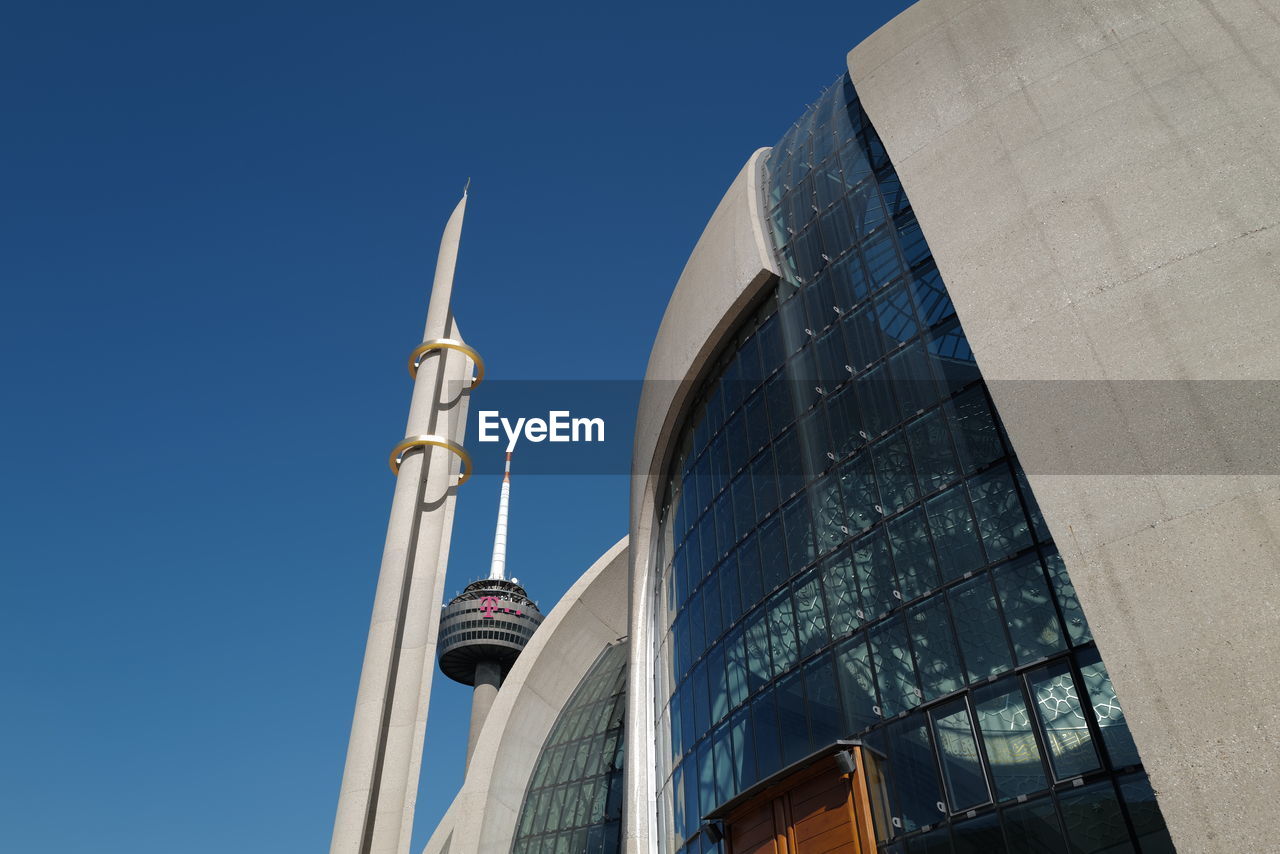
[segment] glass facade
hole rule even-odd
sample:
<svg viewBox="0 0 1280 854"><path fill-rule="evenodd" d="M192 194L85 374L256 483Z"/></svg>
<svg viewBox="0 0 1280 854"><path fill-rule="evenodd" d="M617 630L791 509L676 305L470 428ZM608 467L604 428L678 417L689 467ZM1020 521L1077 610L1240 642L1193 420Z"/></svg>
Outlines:
<svg viewBox="0 0 1280 854"><path fill-rule="evenodd" d="M615 854L620 850L624 746L623 727L626 698L627 643L623 640L604 649L560 712L539 754L521 807L512 848L513 854Z"/></svg>
<svg viewBox="0 0 1280 854"><path fill-rule="evenodd" d="M1004 433L903 187L847 76L829 90L769 153L764 184L782 281L726 345L682 428L660 510L655 602L655 706L660 850L667 854L720 851L699 829L701 817L755 783L836 738L859 737L884 753L892 812L884 852L1161 852L1173 850L1124 718L1059 555Z"/></svg>

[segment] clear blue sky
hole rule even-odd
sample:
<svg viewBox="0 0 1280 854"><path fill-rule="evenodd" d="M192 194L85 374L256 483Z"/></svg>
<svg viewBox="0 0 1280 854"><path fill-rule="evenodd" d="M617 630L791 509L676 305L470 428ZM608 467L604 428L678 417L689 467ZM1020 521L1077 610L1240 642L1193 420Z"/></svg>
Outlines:
<svg viewBox="0 0 1280 854"><path fill-rule="evenodd" d="M326 851L393 483L384 456L403 430L410 388L403 358L419 339L440 230L468 175L474 181L453 305L469 341L485 354L492 378L638 379L670 289L714 205L751 150L772 143L840 71L846 51L906 2L557 4L253 2L44 2L9 4L0 33L0 232L2 431L0 552L6 585L0 609L0 851L152 854ZM548 607L598 554L626 532L627 490L622 476L538 476L515 481L510 566ZM414 848L421 846L461 779L467 690L436 677ZM460 498L449 590L484 568L490 550L497 481L476 477Z"/></svg>

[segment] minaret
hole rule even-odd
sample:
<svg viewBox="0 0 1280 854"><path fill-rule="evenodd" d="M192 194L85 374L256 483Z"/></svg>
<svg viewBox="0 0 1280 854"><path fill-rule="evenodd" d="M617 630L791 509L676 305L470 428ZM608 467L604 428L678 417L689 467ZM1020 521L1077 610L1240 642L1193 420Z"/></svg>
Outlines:
<svg viewBox="0 0 1280 854"><path fill-rule="evenodd" d="M427 707L457 487L470 477L470 460L462 446L470 390L483 376L483 363L475 351L462 342L449 307L467 197L465 189L443 232L422 342L408 358L414 384L405 438L392 449L390 464L397 477L362 669L331 845L331 854L408 854L427 716Z"/></svg>
<svg viewBox="0 0 1280 854"><path fill-rule="evenodd" d="M515 579L508 581L505 575L510 489L511 452L507 452L489 578L470 583L443 611L440 624L439 662L443 673L455 681L474 687L466 759L468 766L478 736L502 682L544 616Z"/></svg>

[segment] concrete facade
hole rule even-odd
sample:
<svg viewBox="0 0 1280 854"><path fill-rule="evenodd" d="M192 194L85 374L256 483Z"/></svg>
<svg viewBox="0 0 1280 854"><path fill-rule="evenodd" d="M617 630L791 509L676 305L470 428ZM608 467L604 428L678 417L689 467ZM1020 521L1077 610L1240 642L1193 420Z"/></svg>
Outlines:
<svg viewBox="0 0 1280 854"><path fill-rule="evenodd" d="M425 854L474 854L509 851L525 792L542 746L560 711L604 647L627 633L626 601L629 558L628 541L625 537L602 555L575 583L540 625L498 691L470 758L464 784L425 848Z"/></svg>
<svg viewBox="0 0 1280 854"><path fill-rule="evenodd" d="M1167 449L1173 434L1154 440L1126 406L1126 381L1167 380L1168 408L1196 408L1209 380L1275 380L1280 374L1276 285L1280 275L1280 3L1161 0L1059 3L1042 0L923 0L849 53L849 72L913 203L985 378L1020 457L1031 460L1041 418L1019 399L1025 380L1102 380L1110 396L1090 399L1114 433L1062 437L1065 445L1099 443L1139 461ZM1175 475L1154 464L1136 474L1108 475L1085 461L1074 471L1068 458L1046 472L1028 462L1029 479L1064 559L1110 672L1176 844L1181 851L1270 851L1280 824L1269 805L1280 799L1280 716L1269 685L1280 653L1280 480L1212 455L1240 433L1239 413L1199 406L1195 429L1212 438L1209 457Z"/></svg>

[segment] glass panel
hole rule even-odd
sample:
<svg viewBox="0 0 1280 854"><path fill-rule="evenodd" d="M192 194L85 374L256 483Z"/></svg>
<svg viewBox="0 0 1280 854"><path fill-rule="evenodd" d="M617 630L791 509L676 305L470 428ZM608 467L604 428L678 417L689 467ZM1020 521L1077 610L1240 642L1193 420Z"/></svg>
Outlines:
<svg viewBox="0 0 1280 854"><path fill-rule="evenodd" d="M1013 662L988 578L983 574L951 589L948 594L962 654L970 681L974 682L996 674L1012 667Z"/></svg>
<svg viewBox="0 0 1280 854"><path fill-rule="evenodd" d="M822 571L822 584L825 594L830 631L832 637L840 637L856 629L862 623L856 614L861 608L854 579L852 559L849 550L843 549L823 562Z"/></svg>
<svg viewBox="0 0 1280 854"><path fill-rule="evenodd" d="M1039 559L1034 554L993 570L993 575L1018 662L1023 665L1065 649L1065 642Z"/></svg>
<svg viewBox="0 0 1280 854"><path fill-rule="evenodd" d="M775 516L764 522L759 531L759 544L765 592L771 591L784 582L789 574L786 551L786 547L780 516Z"/></svg>
<svg viewBox="0 0 1280 854"><path fill-rule="evenodd" d="M917 686L905 629L900 616L896 616L871 629L869 637L878 684L885 716L890 717L918 705L920 701L920 692Z"/></svg>
<svg viewBox="0 0 1280 854"><path fill-rule="evenodd" d="M892 392L890 380L882 365L866 372L856 382L856 390L862 414L862 428L869 437L873 438L881 434L898 420L897 405Z"/></svg>
<svg viewBox="0 0 1280 854"><path fill-rule="evenodd" d="M1068 635L1074 644L1080 644L1093 639L1073 586L1069 580L1065 566L1056 550L1045 554L1045 562L1053 588L1066 623Z"/></svg>
<svg viewBox="0 0 1280 854"><path fill-rule="evenodd" d="M1174 854L1175 850L1169 835L1154 793L1145 774L1136 774L1119 778L1118 782L1121 794L1126 806L1142 852L1146 854Z"/></svg>
<svg viewBox="0 0 1280 854"><path fill-rule="evenodd" d="M951 845L949 829L944 826L919 836L906 839L903 843L905 854L952 854L953 850Z"/></svg>
<svg viewBox="0 0 1280 854"><path fill-rule="evenodd" d="M795 618L791 599L788 591L783 590L771 599L768 608L770 640L773 654L772 665L773 676L778 676L793 667L798 660L795 627Z"/></svg>
<svg viewBox="0 0 1280 854"><path fill-rule="evenodd" d="M738 628L729 634L724 643L726 670L726 681L729 707L734 708L743 702L748 693L747 661L742 628Z"/></svg>
<svg viewBox="0 0 1280 854"><path fill-rule="evenodd" d="M806 713L806 705L802 675L801 671L793 671L779 681L774 692L777 699L779 726L782 742L782 766L787 765L805 757L811 751Z"/></svg>
<svg viewBox="0 0 1280 854"><path fill-rule="evenodd" d="M713 752L711 739L704 739L702 743L698 745L698 811L699 817L704 816L716 807L716 756Z"/></svg>
<svg viewBox="0 0 1280 854"><path fill-rule="evenodd" d="M755 499L756 520L760 520L777 507L780 499L778 494L779 484L775 469L774 453L771 446L763 451L748 465Z"/></svg>
<svg viewBox="0 0 1280 854"><path fill-rule="evenodd" d="M1008 808L1003 814L1009 852L1035 852L1039 854L1066 854L1066 849L1054 804L1050 799L1045 798Z"/></svg>
<svg viewBox="0 0 1280 854"><path fill-rule="evenodd" d="M997 814L989 813L974 819L953 824L953 841L955 854L1005 854L1006 849Z"/></svg>
<svg viewBox="0 0 1280 854"><path fill-rule="evenodd" d="M968 712L963 700L957 700L935 710L932 714L939 755L942 761L943 777L952 811L959 811L971 808L990 800L982 765L977 749Z"/></svg>
<svg viewBox="0 0 1280 854"><path fill-rule="evenodd" d="M1042 732L1056 778L1062 780L1096 769L1100 765L1079 700L1076 686L1067 663L1063 662L1031 674L1028 678L1033 698L1036 704Z"/></svg>
<svg viewBox="0 0 1280 854"><path fill-rule="evenodd" d="M756 782L755 758L750 709L742 709L731 719L730 728L734 760L733 779L736 792L741 792Z"/></svg>
<svg viewBox="0 0 1280 854"><path fill-rule="evenodd" d="M800 496L785 507L782 513L785 527L788 558L788 577L798 572L816 557L816 552L807 498Z"/></svg>
<svg viewBox="0 0 1280 854"><path fill-rule="evenodd" d="M826 645L829 638L817 568L807 573L795 586L794 591L800 658L806 658Z"/></svg>
<svg viewBox="0 0 1280 854"><path fill-rule="evenodd" d="M989 559L995 561L1012 555L1030 546L1032 542L1028 520L1023 510L1012 476L1006 467L1001 467L970 480L968 486L982 539Z"/></svg>
<svg viewBox="0 0 1280 854"><path fill-rule="evenodd" d="M816 530L818 549L820 553L825 553L838 546L845 538L845 517L840 492L839 478L833 473L819 481L810 488L808 494L816 521Z"/></svg>
<svg viewBox="0 0 1280 854"><path fill-rule="evenodd" d="M843 643L836 650L836 670L845 718L844 717L846 735L854 735L879 721L881 717L871 670L869 654L865 640L860 636Z"/></svg>
<svg viewBox="0 0 1280 854"><path fill-rule="evenodd" d="M927 593L939 585L940 581L932 547L926 528L923 510L918 507L890 521L887 527L903 598L909 601Z"/></svg>
<svg viewBox="0 0 1280 854"><path fill-rule="evenodd" d="M951 621L945 601L942 597L935 597L909 610L908 619L924 700L932 700L960 689L965 683L964 675L953 637Z"/></svg>
<svg viewBox="0 0 1280 854"><path fill-rule="evenodd" d="M871 446L871 451L882 504L885 513L891 513L901 509L918 497L915 476L905 436L902 431L897 431Z"/></svg>
<svg viewBox="0 0 1280 854"><path fill-rule="evenodd" d="M727 558L718 571L719 584L721 596L722 618L725 627L732 625L742 614L742 604L739 583L739 556L741 552L741 548Z"/></svg>
<svg viewBox="0 0 1280 854"><path fill-rule="evenodd" d="M725 650L723 646L717 646L707 657L707 675L710 694L710 719L712 723L719 722L729 711L729 693L725 657Z"/></svg>
<svg viewBox="0 0 1280 854"><path fill-rule="evenodd" d="M707 645L713 644L722 632L723 628L719 576L714 572L706 581L702 597Z"/></svg>
<svg viewBox="0 0 1280 854"><path fill-rule="evenodd" d="M970 472L991 462L1003 455L1003 448L984 391L980 388L975 388L959 396L943 407L947 413L961 463L966 472Z"/></svg>
<svg viewBox="0 0 1280 854"><path fill-rule="evenodd" d="M889 755L886 770L897 794L897 806L903 831L909 832L937 822L945 816L945 810L932 749L923 714L917 714L891 724L888 729Z"/></svg>
<svg viewBox="0 0 1280 854"><path fill-rule="evenodd" d="M741 588L742 611L745 612L756 606L763 598L764 591L758 546L754 535L745 540L737 551L739 567L739 581Z"/></svg>
<svg viewBox="0 0 1280 854"><path fill-rule="evenodd" d="M689 681L692 688L692 700L694 712L695 738L708 730L711 722L709 696L707 681L707 662L703 661L695 667Z"/></svg>
<svg viewBox="0 0 1280 854"><path fill-rule="evenodd" d="M769 633L766 608L759 608L744 621L748 676L749 693L757 690L771 678L771 658L769 646Z"/></svg>
<svg viewBox="0 0 1280 854"><path fill-rule="evenodd" d="M758 778L762 779L780 769L780 747L777 712L772 689L761 693L752 703L751 710Z"/></svg>
<svg viewBox="0 0 1280 854"><path fill-rule="evenodd" d="M1003 800L1041 790L1047 785L1041 759L1019 680L1013 679L976 689L972 695L976 716L997 798Z"/></svg>
<svg viewBox="0 0 1280 854"><path fill-rule="evenodd" d="M1112 765L1117 768L1140 763L1137 747L1126 723L1124 712L1117 698L1108 673L1094 649L1081 654L1080 670L1104 744Z"/></svg>
<svg viewBox="0 0 1280 854"><path fill-rule="evenodd" d="M890 358L889 364L895 380L895 390L898 398L900 415L904 419L909 418L933 404L937 397L937 391L922 347L917 341Z"/></svg>
<svg viewBox="0 0 1280 854"><path fill-rule="evenodd" d="M735 795L733 775L734 763L730 735L730 726L726 724L718 728L712 736L712 743L714 752L715 806L719 806Z"/></svg>
<svg viewBox="0 0 1280 854"><path fill-rule="evenodd" d="M869 527L880 518L879 501L871 460L868 454L862 453L853 457L842 466L839 475L845 510L846 524L851 532L856 533Z"/></svg>
<svg viewBox="0 0 1280 854"><path fill-rule="evenodd" d="M833 656L829 651L805 665L804 676L812 749L822 748L845 735L839 693L833 670Z"/></svg>
<svg viewBox="0 0 1280 854"><path fill-rule="evenodd" d="M887 612L895 606L899 600L895 595L896 586L887 543L883 532L875 532L854 543L852 550L854 569L860 590L864 613L857 616L861 619L871 620Z"/></svg>
<svg viewBox="0 0 1280 854"><path fill-rule="evenodd" d="M743 472L733 483L731 487L732 502L734 510L733 521L735 539L739 539L747 534L755 524L757 515L754 499L753 484L749 472Z"/></svg>
<svg viewBox="0 0 1280 854"><path fill-rule="evenodd" d="M930 526L943 577L947 579L959 578L966 573L980 568L986 563L973 519L971 515L963 486L957 486L926 502Z"/></svg>
<svg viewBox="0 0 1280 854"><path fill-rule="evenodd" d="M1069 839L1070 854L1120 854L1134 851L1119 805L1113 785L1109 780L1063 793L1060 797L1062 815Z"/></svg>

